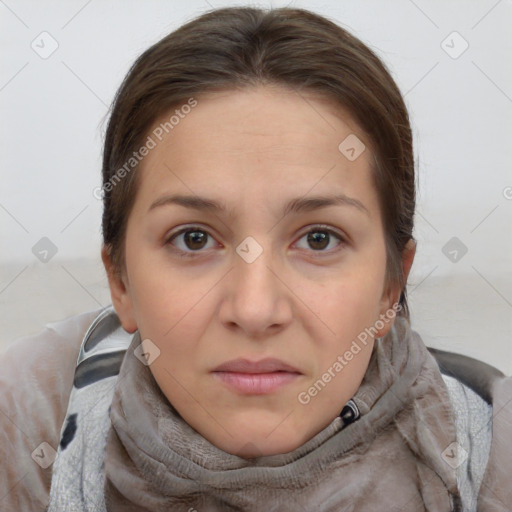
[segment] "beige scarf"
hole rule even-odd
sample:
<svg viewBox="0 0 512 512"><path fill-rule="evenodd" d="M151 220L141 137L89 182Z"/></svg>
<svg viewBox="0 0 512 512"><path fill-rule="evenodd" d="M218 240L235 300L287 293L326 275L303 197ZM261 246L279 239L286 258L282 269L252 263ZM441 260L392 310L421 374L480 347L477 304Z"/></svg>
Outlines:
<svg viewBox="0 0 512 512"><path fill-rule="evenodd" d="M461 510L455 470L443 459L442 453L456 438L455 420L448 393L436 363L420 338L403 318L397 318L390 334L376 342L364 380L353 399L361 413L360 419L344 427L339 417L304 445L289 453L248 460L227 453L211 444L185 422L161 392L148 367L140 363L132 351L140 344L140 335L135 335L123 361L110 411L111 426L108 434L105 457L105 498L108 512L152 511L216 512L231 511L269 512L273 510L294 512L341 511L411 511L448 512Z"/></svg>

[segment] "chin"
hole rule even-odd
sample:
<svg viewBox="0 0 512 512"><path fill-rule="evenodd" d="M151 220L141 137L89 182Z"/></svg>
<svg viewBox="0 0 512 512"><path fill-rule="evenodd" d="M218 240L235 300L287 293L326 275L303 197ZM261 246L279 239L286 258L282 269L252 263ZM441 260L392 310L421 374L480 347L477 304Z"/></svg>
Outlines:
<svg viewBox="0 0 512 512"><path fill-rule="evenodd" d="M291 452L306 442L307 439L299 435L293 435L290 431L285 428L277 433L284 425L281 418L280 422L274 423L272 428L263 427L259 429L252 428L248 431L243 431L240 427L232 430L237 433L236 438L223 438L221 442L210 441L225 452L247 459L252 459L265 456L277 455Z"/></svg>
<svg viewBox="0 0 512 512"><path fill-rule="evenodd" d="M288 439L286 442L279 443L279 442L272 446L268 446L267 442L257 445L250 443L244 446L244 449L237 455L247 459L254 459L258 457L277 455L285 454L290 452L301 446L302 442L290 443Z"/></svg>

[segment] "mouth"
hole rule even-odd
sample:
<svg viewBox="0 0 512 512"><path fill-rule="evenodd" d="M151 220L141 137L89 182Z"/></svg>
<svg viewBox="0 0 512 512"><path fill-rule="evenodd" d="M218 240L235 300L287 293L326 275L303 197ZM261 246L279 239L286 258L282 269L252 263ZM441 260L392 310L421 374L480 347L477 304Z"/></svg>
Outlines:
<svg viewBox="0 0 512 512"><path fill-rule="evenodd" d="M302 374L298 369L277 359L272 358L268 358L257 362L252 362L246 359L236 359L222 364L213 370L213 375L220 380L231 389L240 393L253 395L266 394L274 392L299 378Z"/></svg>

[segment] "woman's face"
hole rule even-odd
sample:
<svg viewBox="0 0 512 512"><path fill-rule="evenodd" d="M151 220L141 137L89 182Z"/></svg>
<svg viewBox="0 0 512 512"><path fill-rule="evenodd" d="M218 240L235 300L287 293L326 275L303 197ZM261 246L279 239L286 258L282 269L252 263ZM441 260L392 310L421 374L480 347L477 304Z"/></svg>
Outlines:
<svg viewBox="0 0 512 512"><path fill-rule="evenodd" d="M139 331L145 350L157 356L149 367L164 395L188 424L213 444L227 452L247 458L289 452L306 442L328 425L358 389L367 368L374 341L366 329L380 327L375 337L383 336L391 326L389 313L400 292L388 290L385 281L386 258L384 237L377 195L371 180L370 148L363 149L364 135L348 115L325 100L286 89L262 87L196 97L197 105L179 119L161 141L154 135L161 122L168 121L172 112L156 122L150 133L156 144L141 161L138 193L126 227L126 273L122 280L110 279L113 303L127 332ZM267 358L280 360L275 365L264 363Z"/></svg>

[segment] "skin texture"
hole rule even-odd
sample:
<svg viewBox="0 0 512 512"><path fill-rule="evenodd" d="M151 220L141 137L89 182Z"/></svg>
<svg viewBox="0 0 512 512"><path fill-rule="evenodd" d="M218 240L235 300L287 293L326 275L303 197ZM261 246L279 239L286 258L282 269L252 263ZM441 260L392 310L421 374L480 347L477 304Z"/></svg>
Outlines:
<svg viewBox="0 0 512 512"><path fill-rule="evenodd" d="M386 258L384 236L376 191L371 180L369 141L346 112L321 98L276 87L260 86L240 91L221 92L198 97L198 104L141 162L140 186L128 221L126 237L126 271L121 279L109 275L113 304L126 331L140 330L142 340L149 339L161 352L149 368L162 391L186 422L213 444L227 452L247 458L290 452L328 426L358 389L367 368L373 346L372 339L304 406L297 397L309 388L347 351L360 332L371 326L399 300L400 290L385 283ZM287 385L269 394L245 395L232 390L211 373L219 364L240 357L255 361L274 356L298 369L302 373ZM292 198L343 194L362 203L365 209L346 204L283 215L284 205ZM153 202L168 193L207 197L226 204L226 211L200 211L173 204L148 210ZM337 147L349 134L355 134L367 147L358 158L350 162ZM264 251L250 264L235 250L250 235ZM308 242L308 231L325 236L325 228L335 231L323 242ZM184 233L169 241L183 227L199 229L200 242ZM404 274L408 274L414 254L413 248L404 257ZM384 336L393 323L389 320L375 337ZM111 266L105 249L101 254L108 272ZM180 249L193 257L180 257Z"/></svg>

